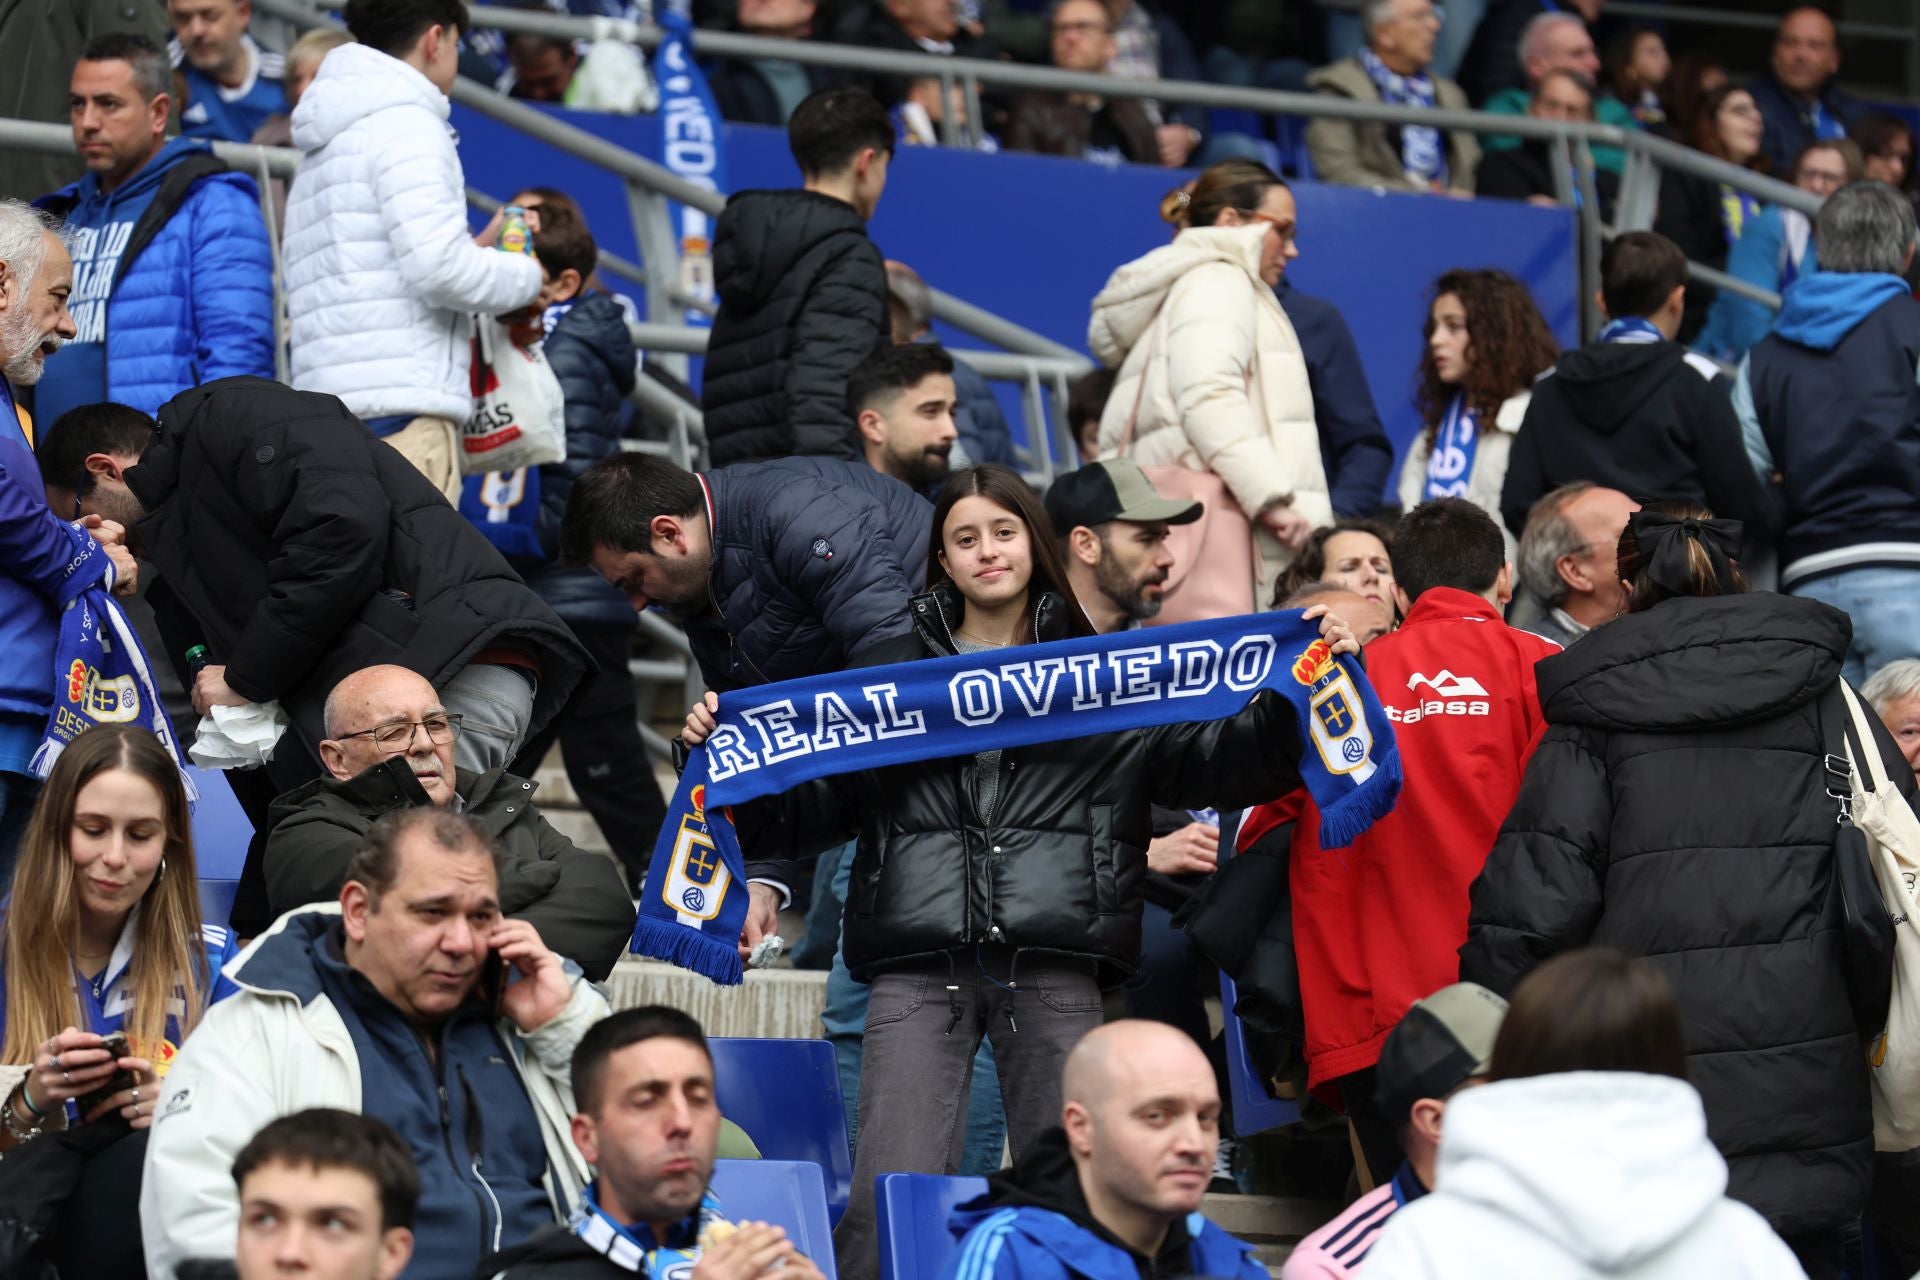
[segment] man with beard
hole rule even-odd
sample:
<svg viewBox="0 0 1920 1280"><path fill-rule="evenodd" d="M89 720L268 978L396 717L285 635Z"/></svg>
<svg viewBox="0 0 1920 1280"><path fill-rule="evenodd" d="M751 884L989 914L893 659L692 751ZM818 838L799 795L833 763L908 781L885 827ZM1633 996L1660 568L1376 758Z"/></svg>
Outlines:
<svg viewBox="0 0 1920 1280"><path fill-rule="evenodd" d="M688 1280L745 1280L773 1270L784 1280L821 1280L821 1273L776 1226L761 1222L732 1223L720 1216L724 1207L707 1188L726 1137L716 1100L713 1062L703 1031L692 1017L677 1009L651 1005L617 1012L588 1030L573 1054L571 1076L577 1109L570 1126L574 1145L597 1174L573 1220L485 1261L479 1274L499 1280L566 1280L639 1274Z"/></svg>
<svg viewBox="0 0 1920 1280"><path fill-rule="evenodd" d="M683 624L706 685L716 692L841 670L856 656L882 641L909 633L908 599L924 587L932 506L902 483L859 463L807 455L693 473L659 457L625 452L599 461L574 483L559 536L562 560L587 564L639 609L658 608Z"/></svg>
<svg viewBox="0 0 1920 1280"><path fill-rule="evenodd" d="M18 202L0 202L0 567L0 646L9 655L0 682L0 884L10 875L13 852L41 787L29 764L48 727L55 696L54 666L62 592L86 542L49 509L39 482L32 419L15 404L15 388L38 383L47 357L76 333L66 302L74 281L70 258L50 218ZM131 592L135 579L135 562L118 542L119 526L104 526L92 532L114 563L108 578L119 594Z"/></svg>
<svg viewBox="0 0 1920 1280"><path fill-rule="evenodd" d="M854 416L868 466L919 491L933 489L946 479L957 434L955 419L957 400L953 359L938 345L910 343L879 348L855 369L848 382L848 405Z"/></svg>

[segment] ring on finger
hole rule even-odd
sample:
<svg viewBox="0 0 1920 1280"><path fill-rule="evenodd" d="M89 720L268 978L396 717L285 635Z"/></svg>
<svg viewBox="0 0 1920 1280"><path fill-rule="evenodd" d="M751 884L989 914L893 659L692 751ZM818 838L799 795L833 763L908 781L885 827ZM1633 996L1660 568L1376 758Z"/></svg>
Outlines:
<svg viewBox="0 0 1920 1280"><path fill-rule="evenodd" d="M51 1069L64 1071L58 1054L55 1053L50 1056L49 1063Z"/></svg>
<svg viewBox="0 0 1920 1280"><path fill-rule="evenodd" d="M138 1086L134 1086L131 1091L131 1099L137 1110L140 1102L140 1091Z"/></svg>

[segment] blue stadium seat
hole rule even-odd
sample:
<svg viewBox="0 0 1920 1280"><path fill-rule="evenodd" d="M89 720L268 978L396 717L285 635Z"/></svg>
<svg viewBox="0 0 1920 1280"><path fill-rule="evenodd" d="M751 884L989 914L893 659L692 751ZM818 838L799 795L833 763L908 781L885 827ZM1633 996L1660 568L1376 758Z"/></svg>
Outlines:
<svg viewBox="0 0 1920 1280"><path fill-rule="evenodd" d="M819 1166L809 1161L751 1160L717 1159L710 1187L720 1201L722 1214L731 1222L760 1221L783 1227L802 1254L812 1260L826 1280L837 1280L824 1184Z"/></svg>
<svg viewBox="0 0 1920 1280"><path fill-rule="evenodd" d="M227 925L253 831L252 827L223 775L188 764L186 771L192 778L200 798L193 804L190 818L202 920L208 923Z"/></svg>
<svg viewBox="0 0 1920 1280"><path fill-rule="evenodd" d="M1234 1136L1240 1138L1299 1121L1299 1102L1274 1098L1262 1083L1261 1074L1249 1054L1241 1020L1233 1011L1237 998L1237 989L1231 978L1222 972L1220 980L1225 1029L1225 1044Z"/></svg>
<svg viewBox="0 0 1920 1280"><path fill-rule="evenodd" d="M983 1194L988 1186L982 1177L953 1177L893 1172L876 1178L877 1224L882 1280L935 1280L958 1249L958 1243L947 1225L952 1209Z"/></svg>
<svg viewBox="0 0 1920 1280"><path fill-rule="evenodd" d="M852 1161L836 1061L831 1044L819 1039L713 1038L708 1041L714 1058L717 1100L722 1114L746 1131L766 1159L810 1161L821 1168L830 1218L836 1225L846 1206L852 1186Z"/></svg>

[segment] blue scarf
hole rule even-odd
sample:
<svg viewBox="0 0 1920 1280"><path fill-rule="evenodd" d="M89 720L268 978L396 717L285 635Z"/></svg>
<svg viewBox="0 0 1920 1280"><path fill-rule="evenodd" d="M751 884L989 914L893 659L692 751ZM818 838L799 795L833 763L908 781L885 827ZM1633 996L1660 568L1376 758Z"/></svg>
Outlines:
<svg viewBox="0 0 1920 1280"><path fill-rule="evenodd" d="M1723 230L1729 246L1739 240L1749 222L1760 213L1761 205L1757 198L1749 193L1735 189L1729 185L1721 184Z"/></svg>
<svg viewBox="0 0 1920 1280"><path fill-rule="evenodd" d="M729 191L725 131L706 76L695 59L694 29L684 4L655 5L655 19L664 32L651 69L660 89L661 163L676 175L710 191ZM681 256L680 289L692 297L712 302L716 294L711 253L712 231L707 214L690 206L674 205ZM712 316L699 308L688 307L683 314L688 325L704 329L712 325Z"/></svg>
<svg viewBox="0 0 1920 1280"><path fill-rule="evenodd" d="M681 1237L680 1243L653 1243L653 1231L643 1223L630 1227L618 1222L597 1203L597 1184L590 1185L583 1194L583 1203L570 1220L571 1231L584 1243L621 1269L648 1275L654 1280L688 1280L701 1254L705 1232L716 1222L723 1222L719 1201L710 1190L704 1195L696 1214L676 1226L675 1234Z"/></svg>
<svg viewBox="0 0 1920 1280"><path fill-rule="evenodd" d="M59 634L53 676L54 703L47 731L29 766L38 777L47 778L63 749L85 731L104 724L143 723L156 735L179 766L183 757L152 679L148 661L138 637L110 593L113 579L111 560L85 532L69 527L74 549L56 604L59 614ZM191 777L182 766L182 775L189 800L199 799Z"/></svg>
<svg viewBox="0 0 1920 1280"><path fill-rule="evenodd" d="M1410 76L1403 76L1391 70L1370 50L1363 49L1360 55L1361 63L1385 103L1431 110L1437 104L1432 78L1423 72ZM1437 128L1403 124L1400 128L1403 167L1408 173L1424 181L1445 184L1448 172L1442 135Z"/></svg>
<svg viewBox="0 0 1920 1280"><path fill-rule="evenodd" d="M1333 654L1298 610L1213 620L843 672L754 687L721 695L718 726L703 746L690 753L652 858L630 949L733 985L743 980L737 945L748 904L744 858L725 806L779 793L826 776L1165 725L1223 719L1238 713L1263 689L1290 703L1309 751L1296 764L1321 813L1321 846L1344 847L1393 806L1402 780L1397 748L1375 694L1356 663Z"/></svg>
<svg viewBox="0 0 1920 1280"><path fill-rule="evenodd" d="M1423 499L1466 496L1476 459L1480 433L1477 411L1465 405L1463 393L1456 393L1436 431L1427 466Z"/></svg>
<svg viewBox="0 0 1920 1280"><path fill-rule="evenodd" d="M464 477L458 510L505 556L544 561L546 557L537 533L541 502L541 469L536 467L523 467L508 471L493 471Z"/></svg>
<svg viewBox="0 0 1920 1280"><path fill-rule="evenodd" d="M1644 344L1665 341L1665 335L1647 318L1629 316L1614 320L1604 327L1598 336L1598 342L1605 343Z"/></svg>

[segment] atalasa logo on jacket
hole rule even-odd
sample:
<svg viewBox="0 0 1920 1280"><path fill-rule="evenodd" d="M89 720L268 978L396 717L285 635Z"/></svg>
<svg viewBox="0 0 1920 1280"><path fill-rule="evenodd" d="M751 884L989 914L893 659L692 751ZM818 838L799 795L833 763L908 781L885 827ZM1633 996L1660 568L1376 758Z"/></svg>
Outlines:
<svg viewBox="0 0 1920 1280"><path fill-rule="evenodd" d="M1402 777L1391 728L1357 663L1335 654L1298 610L1196 622L1100 637L1084 637L981 654L959 655L800 679L722 694L716 730L690 756L661 834L642 899L631 949L730 982L742 980L736 944L747 906L743 859L725 806L781 792L818 777L1158 726L1229 718L1265 691L1293 708L1301 742L1313 745L1297 766L1320 811L1322 847L1342 847L1393 806Z"/></svg>

